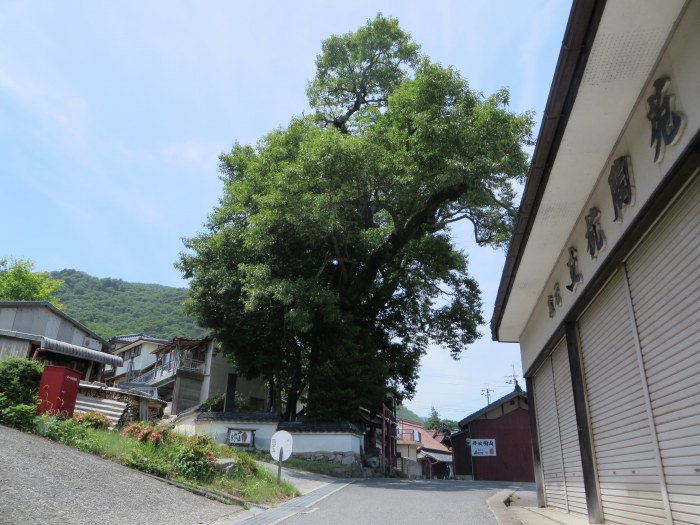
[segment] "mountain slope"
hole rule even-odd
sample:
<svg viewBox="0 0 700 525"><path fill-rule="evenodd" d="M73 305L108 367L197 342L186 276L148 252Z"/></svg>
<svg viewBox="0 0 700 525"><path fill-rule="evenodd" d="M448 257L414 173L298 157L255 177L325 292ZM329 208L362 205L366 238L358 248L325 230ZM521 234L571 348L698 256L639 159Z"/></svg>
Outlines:
<svg viewBox="0 0 700 525"><path fill-rule="evenodd" d="M196 325L195 320L182 312L182 303L187 298L188 290L184 288L175 288L152 284L131 283L109 278L100 279L72 269L67 269L51 273L53 278L62 280L64 283L57 295L65 313L88 327L107 340L116 335L141 332L153 337L172 338L177 336L197 338L206 336L207 331Z"/></svg>

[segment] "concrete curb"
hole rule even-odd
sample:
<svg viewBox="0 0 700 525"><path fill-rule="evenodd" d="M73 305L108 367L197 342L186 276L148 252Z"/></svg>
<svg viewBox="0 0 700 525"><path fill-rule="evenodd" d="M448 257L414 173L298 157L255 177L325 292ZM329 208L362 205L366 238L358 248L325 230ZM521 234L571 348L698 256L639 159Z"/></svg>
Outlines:
<svg viewBox="0 0 700 525"><path fill-rule="evenodd" d="M509 488L500 491L494 495L489 497L486 501L489 508L494 515L499 525L522 525L522 522L516 519L509 510L505 503L518 489L513 488Z"/></svg>

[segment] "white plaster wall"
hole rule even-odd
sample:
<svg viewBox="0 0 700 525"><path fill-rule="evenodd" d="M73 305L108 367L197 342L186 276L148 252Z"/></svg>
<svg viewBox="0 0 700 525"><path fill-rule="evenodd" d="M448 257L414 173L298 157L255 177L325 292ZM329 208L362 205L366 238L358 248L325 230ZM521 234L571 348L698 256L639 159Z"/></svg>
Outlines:
<svg viewBox="0 0 700 525"><path fill-rule="evenodd" d="M691 2L659 64L642 92L625 129L618 141L610 152L609 158L602 172L598 174L598 181L585 205L579 212L579 218L565 246L560 247L561 253L520 339L523 369L527 370L534 362L545 344L557 328L591 279L602 266L615 244L619 242L631 223L670 168L676 162L700 127L700 30L700 2ZM646 115L648 111L646 99L654 92L653 82L663 76L669 76L672 81L668 92L676 96L675 110L685 115L687 125L682 137L676 145L666 147L663 161L657 165L653 160L655 150L650 146L651 128ZM634 205L623 208L623 221L614 222L614 212L608 179L612 162L621 155L630 155L635 189ZM591 207L598 207L602 212L601 225L607 239L607 248L594 261L586 251L585 217ZM570 283L569 271L566 265L569 245L578 249L579 270L583 275L583 282L573 294L564 287ZM556 282L560 283L563 304L557 310L554 317L549 319L547 297L552 291Z"/></svg>
<svg viewBox="0 0 700 525"><path fill-rule="evenodd" d="M361 447L362 437L354 434L344 433L291 433L293 438L293 453L328 452L351 452L357 454L361 454Z"/></svg>
<svg viewBox="0 0 700 525"><path fill-rule="evenodd" d="M176 423L174 427L174 431L178 433L186 436L190 436L196 433L195 422L196 417L200 414L196 412L180 417Z"/></svg>
<svg viewBox="0 0 700 525"><path fill-rule="evenodd" d="M246 422L228 421L225 420L221 421L195 421L195 430L197 434L208 434L212 436L217 443L226 443L229 428L244 430L255 430L255 448L263 451L269 450L272 436L277 430L277 422Z"/></svg>

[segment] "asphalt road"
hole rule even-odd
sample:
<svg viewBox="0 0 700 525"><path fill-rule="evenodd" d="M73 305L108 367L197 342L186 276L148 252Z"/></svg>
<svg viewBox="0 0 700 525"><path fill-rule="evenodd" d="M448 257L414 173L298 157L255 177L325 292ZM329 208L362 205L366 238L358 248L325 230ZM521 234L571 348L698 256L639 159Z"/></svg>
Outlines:
<svg viewBox="0 0 700 525"><path fill-rule="evenodd" d="M310 506L306 513L297 514L282 521L283 525L356 525L360 523L367 525L384 525L389 523L401 525L444 523L457 523L461 525L496 525L497 522L485 502L488 497L512 485L507 483L485 482L384 480L385 479L358 480Z"/></svg>
<svg viewBox="0 0 700 525"><path fill-rule="evenodd" d="M90 525L103 523L113 525L188 525L203 524L226 525L268 525L281 522L285 525L353 525L394 524L407 525L439 522L456 523L463 525L496 525L496 520L486 504L486 498L513 484L492 482L419 481L375 479L361 480L333 480L301 473L297 481L313 492L264 512L257 509L244 510L203 498L126 467L48 440L0 426L0 525L48 524L55 525Z"/></svg>
<svg viewBox="0 0 700 525"><path fill-rule="evenodd" d="M221 504L193 494L123 466L48 440L0 426L0 525L44 524L61 525L91 525L103 523L113 525L181 525L208 524L221 519L233 521L242 512L240 507Z"/></svg>

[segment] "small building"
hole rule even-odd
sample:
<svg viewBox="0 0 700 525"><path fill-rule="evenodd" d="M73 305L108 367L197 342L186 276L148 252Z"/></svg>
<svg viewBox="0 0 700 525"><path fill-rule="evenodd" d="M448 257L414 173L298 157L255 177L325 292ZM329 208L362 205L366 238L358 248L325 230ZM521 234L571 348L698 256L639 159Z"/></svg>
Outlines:
<svg viewBox="0 0 700 525"><path fill-rule="evenodd" d="M527 394L518 385L513 391L463 419L459 422L460 430L449 437L454 457L455 473L458 477L472 476L473 480L488 481L507 481L534 482L534 474ZM488 443L482 446L481 442Z"/></svg>
<svg viewBox="0 0 700 525"><path fill-rule="evenodd" d="M109 342L113 345L114 349L113 354L120 356L123 360L123 364L112 371L107 380L108 383L116 386L124 382L128 382L140 375L146 369L150 366L155 364L157 357L155 351L169 342L169 340L151 337L142 333L136 334L121 335L113 337Z"/></svg>
<svg viewBox="0 0 700 525"><path fill-rule="evenodd" d="M190 339L177 337L151 351L155 358L153 363L141 369L141 374L126 382L121 383L121 387L130 387L144 390L151 389L156 396L171 403L171 413L176 414L200 404L214 396L226 394L228 386L232 386L233 391L243 393L247 406L252 410L262 410L266 408L268 391L264 381L259 378L251 380L238 376L234 367L217 349L215 340L210 338L198 339ZM135 342L120 348L124 351L139 343Z"/></svg>
<svg viewBox="0 0 700 525"><path fill-rule="evenodd" d="M588 519L592 523L621 524L700 524L700 179L700 0L574 0L500 285L491 324L494 340L519 343L533 420L534 467L540 505Z"/></svg>
<svg viewBox="0 0 700 525"><path fill-rule="evenodd" d="M46 301L0 301L0 359L8 357L22 357L36 360L49 365L65 366L79 372L83 381L101 381L105 365L118 366L123 365L122 358L111 354L109 344L94 332Z"/></svg>
<svg viewBox="0 0 700 525"><path fill-rule="evenodd" d="M410 478L441 479L450 479L452 475L452 454L448 447L443 444L441 437L435 431L424 429L420 423L402 419L397 419L396 442L396 450L397 454L396 469Z"/></svg>

